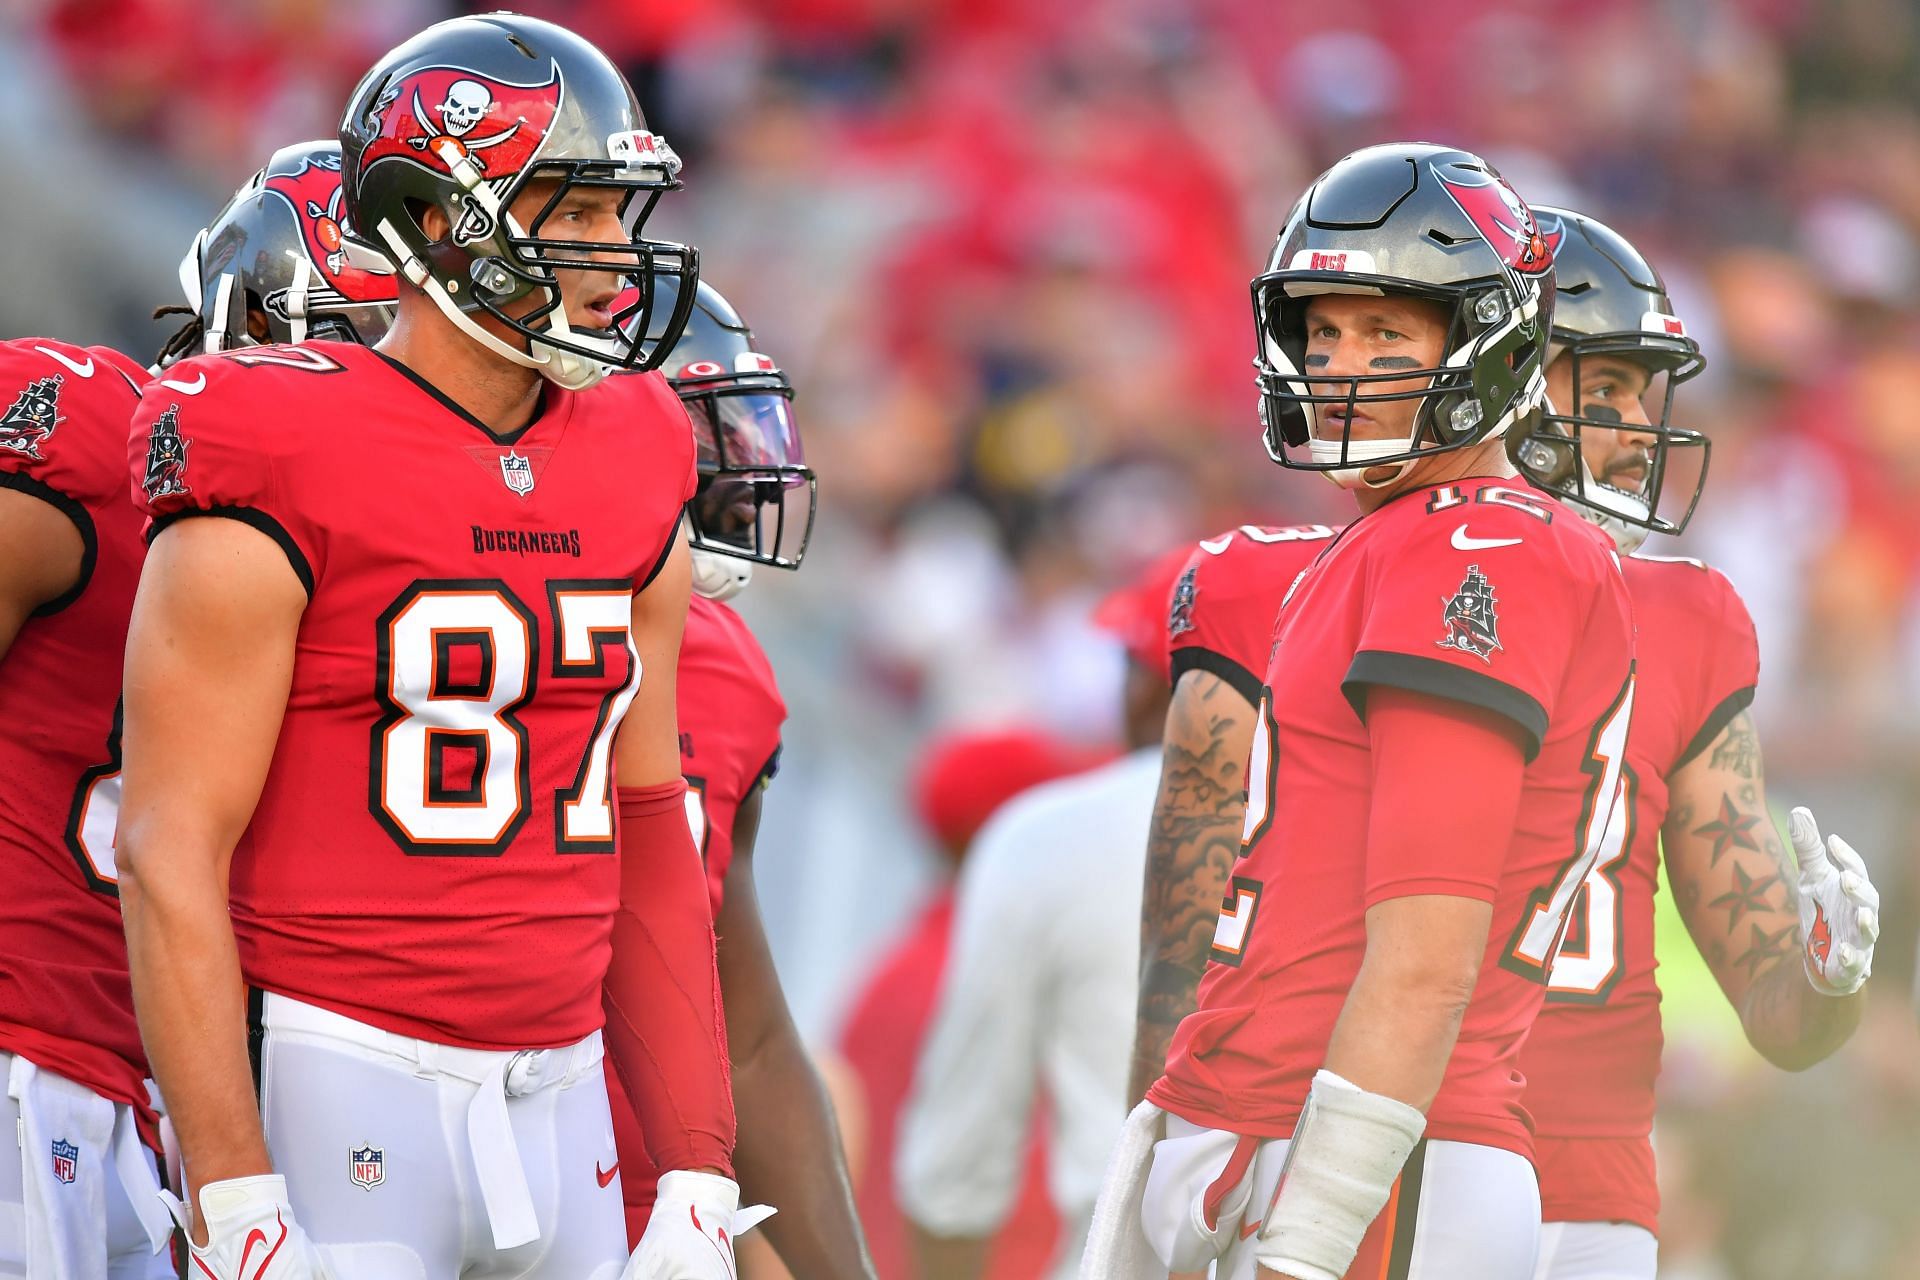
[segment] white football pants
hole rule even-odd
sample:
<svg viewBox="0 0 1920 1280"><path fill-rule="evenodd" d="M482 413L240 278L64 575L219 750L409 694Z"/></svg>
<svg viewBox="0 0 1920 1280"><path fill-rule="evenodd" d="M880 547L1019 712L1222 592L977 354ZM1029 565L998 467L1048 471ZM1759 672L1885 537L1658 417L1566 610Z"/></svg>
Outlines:
<svg viewBox="0 0 1920 1280"><path fill-rule="evenodd" d="M169 1241L173 1226L160 1200L158 1165L136 1132L132 1108L109 1101L77 1083L13 1054L0 1053L0 1077L7 1081L6 1096L0 1100L0 1242L0 1277L36 1280L164 1280L175 1275Z"/></svg>
<svg viewBox="0 0 1920 1280"><path fill-rule="evenodd" d="M598 1031L577 1044L552 1050L497 1052L449 1047L386 1032L343 1016L270 993L257 996L261 1109L275 1170L285 1175L295 1216L339 1277L375 1280L615 1280L627 1259L621 1195Z"/></svg>
<svg viewBox="0 0 1920 1280"><path fill-rule="evenodd" d="M1539 1256L1533 1280L1656 1280L1658 1245L1654 1235L1637 1224L1621 1222L1557 1222L1542 1224Z"/></svg>
<svg viewBox="0 0 1920 1280"><path fill-rule="evenodd" d="M1424 1141L1417 1145L1387 1207L1373 1224L1347 1277L1351 1280L1529 1280L1533 1275L1540 1212L1537 1182L1532 1165L1520 1155L1495 1147L1444 1141ZM1196 1199L1215 1189L1217 1198L1232 1199L1219 1183L1242 1140L1232 1133L1201 1128L1169 1113L1165 1120L1167 1137L1156 1145L1141 1212L1148 1238L1170 1238L1176 1222L1184 1221ZM1275 1198L1289 1140L1258 1140L1242 1178L1252 1180L1252 1195L1224 1254L1210 1271L1215 1280L1253 1280L1257 1267L1254 1251L1259 1224Z"/></svg>

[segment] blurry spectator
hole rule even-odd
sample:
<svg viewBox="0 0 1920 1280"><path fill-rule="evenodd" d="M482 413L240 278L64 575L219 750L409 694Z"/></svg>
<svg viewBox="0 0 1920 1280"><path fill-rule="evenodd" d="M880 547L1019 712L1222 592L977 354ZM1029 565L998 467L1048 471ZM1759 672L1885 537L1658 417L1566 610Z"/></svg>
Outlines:
<svg viewBox="0 0 1920 1280"><path fill-rule="evenodd" d="M912 1221L922 1280L978 1280L1021 1180L1021 1157L1038 1092L1048 1102L1047 1181L1062 1228L1050 1275L1059 1280L1076 1275L1091 1212L1122 1116L1138 976L1140 902L1147 829L1159 776L1159 744L1170 695L1166 619L1174 579L1191 551L1185 543L1100 604L1094 620L1119 636L1129 655L1124 696L1127 755L1099 769L1034 788L1002 807L978 836L961 871L948 971L902 1124L896 1171L899 1200Z"/></svg>
<svg viewBox="0 0 1920 1280"><path fill-rule="evenodd" d="M942 980L953 925L954 895L951 883L942 885L895 945L884 954L855 1001L840 1038L840 1050L865 1087L869 1140L856 1190L861 1217L881 1280L910 1280L913 1274L904 1220L896 1201L894 1160L899 1118ZM1101 758L1028 730L960 734L933 743L920 763L912 785L916 808L943 855L957 869L978 831L1001 805L1036 785L1092 767ZM1023 1212L1008 1231L987 1273L994 1280L1033 1280L1042 1273L1056 1233L1039 1180L1040 1156L1031 1156Z"/></svg>

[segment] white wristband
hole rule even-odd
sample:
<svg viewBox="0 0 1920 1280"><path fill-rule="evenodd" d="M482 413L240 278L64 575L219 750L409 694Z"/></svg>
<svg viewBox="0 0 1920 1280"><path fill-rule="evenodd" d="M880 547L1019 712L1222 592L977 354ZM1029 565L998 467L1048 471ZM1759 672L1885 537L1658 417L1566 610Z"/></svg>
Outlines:
<svg viewBox="0 0 1920 1280"><path fill-rule="evenodd" d="M1288 1150L1275 1200L1262 1225L1254 1251L1258 1264L1301 1280L1342 1280L1371 1224L1384 1207L1408 1157L1424 1131L1425 1114L1395 1099L1363 1090L1323 1068L1317 1073Z"/></svg>

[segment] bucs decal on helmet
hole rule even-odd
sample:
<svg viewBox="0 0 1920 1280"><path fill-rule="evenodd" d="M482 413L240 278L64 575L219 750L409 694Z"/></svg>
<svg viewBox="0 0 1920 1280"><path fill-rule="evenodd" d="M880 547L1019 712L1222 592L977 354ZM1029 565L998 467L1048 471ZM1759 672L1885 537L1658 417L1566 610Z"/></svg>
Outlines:
<svg viewBox="0 0 1920 1280"><path fill-rule="evenodd" d="M179 435L177 423L179 405L171 405L154 422L150 430L145 473L142 483L149 500L190 493L192 489L184 482L188 447L192 441Z"/></svg>
<svg viewBox="0 0 1920 1280"><path fill-rule="evenodd" d="M64 383L63 375L55 374L35 380L22 390L0 418L0 447L31 460L41 460L40 446L64 419L58 412L58 395Z"/></svg>
<svg viewBox="0 0 1920 1280"><path fill-rule="evenodd" d="M1433 170L1450 196L1504 263L1523 275L1541 275L1552 267L1554 250L1565 229L1556 223L1550 234L1544 230L1527 205L1509 185L1496 175L1455 165L1447 171Z"/></svg>
<svg viewBox="0 0 1920 1280"><path fill-rule="evenodd" d="M427 67L394 82L382 94L375 108L380 120L379 134L366 149L360 161L362 172L389 157L399 157L451 176L452 161L468 157L485 176L496 179L516 174L531 160L546 137L561 104L563 88L557 64L550 62L545 82L515 85L457 67Z"/></svg>
<svg viewBox="0 0 1920 1280"><path fill-rule="evenodd" d="M351 265L346 254L342 226L344 197L338 156L323 155L308 158L296 173L268 176L264 187L289 205L300 227L306 252L324 283L309 288L310 307L324 309L344 303L387 303L396 300L396 279ZM268 307L285 318L285 293L282 289L265 300Z"/></svg>
<svg viewBox="0 0 1920 1280"><path fill-rule="evenodd" d="M1497 633L1496 597L1488 579L1476 564L1469 566L1463 582L1454 595L1444 601L1443 620L1446 634L1437 642L1439 647L1473 655L1490 664L1492 653L1503 648Z"/></svg>

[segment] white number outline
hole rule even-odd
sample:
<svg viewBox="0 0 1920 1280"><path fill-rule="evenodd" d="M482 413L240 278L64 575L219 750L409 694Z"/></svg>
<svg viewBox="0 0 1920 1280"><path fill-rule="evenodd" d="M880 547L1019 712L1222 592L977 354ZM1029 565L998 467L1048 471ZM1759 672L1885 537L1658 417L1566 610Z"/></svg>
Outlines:
<svg viewBox="0 0 1920 1280"><path fill-rule="evenodd" d="M601 702L589 744L573 783L555 795L555 847L562 853L614 853L617 828L612 783L612 739L637 693L642 674L641 662L630 635L632 592L629 582L616 579L550 580L547 589L556 642L550 674L556 678L604 678L608 649L623 648L629 656L630 671L626 682L609 690ZM617 622L580 616L580 608L599 608L603 605L617 605ZM603 814L606 835L569 835ZM569 657L576 639L584 639L587 657ZM582 799L589 787L593 785L598 801ZM579 602L569 618L568 602ZM605 610L607 620L615 616L612 610Z"/></svg>
<svg viewBox="0 0 1920 1280"><path fill-rule="evenodd" d="M403 851L414 856L500 857L515 839L531 812L531 740L516 713L532 699L537 687L539 629L534 615L508 586L500 579L424 579L415 581L384 610L376 622L375 695L383 713L372 725L369 758L369 812ZM429 657L427 703L492 703L508 662L520 663L522 683L516 695L502 700L484 717L506 730L515 752L508 772L515 783L515 801L491 837L441 837L415 833L387 803L391 792L389 741L394 731L424 716L422 712L401 702L395 689L395 626L424 599L491 596L520 620L526 641L519 654L504 653L499 634L489 625L429 629L436 642L443 633L484 636L486 696L434 695L430 690L441 683L438 647ZM436 801L423 790L420 806L428 810L483 812L490 808L484 776L495 765L493 729L435 725L429 715L423 727L423 779L431 780L431 748L435 737L485 737L488 755L477 801Z"/></svg>
<svg viewBox="0 0 1920 1280"><path fill-rule="evenodd" d="M1622 769L1623 784L1617 793L1617 811L1610 819L1601 854L1575 897L1565 936L1550 971L1548 1000L1558 1003L1605 1004L1624 971L1624 910L1621 874L1631 856L1636 827L1639 778L1630 765ZM1573 917L1584 915L1584 951L1569 951L1567 940L1574 936ZM1598 956L1605 955L1607 968L1596 976L1590 971Z"/></svg>
<svg viewBox="0 0 1920 1280"><path fill-rule="evenodd" d="M1542 985L1549 985L1552 966L1564 938L1574 900L1605 846L1613 815L1621 809L1626 750L1637 679L1632 668L1613 704L1596 722L1580 769L1594 777L1583 796L1581 814L1574 833L1575 851L1548 886L1531 895L1502 955L1500 966ZM1604 808L1599 802L1602 795L1607 798Z"/></svg>

